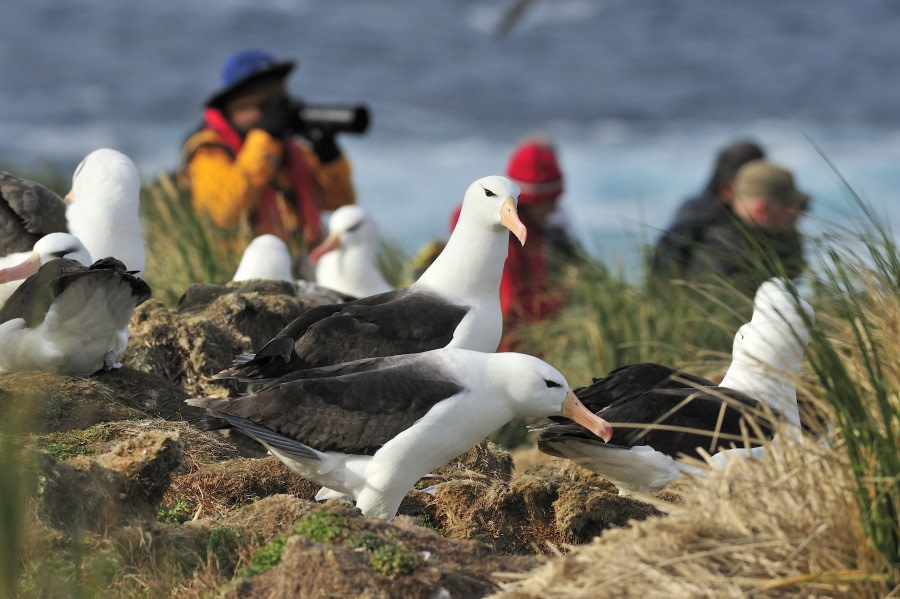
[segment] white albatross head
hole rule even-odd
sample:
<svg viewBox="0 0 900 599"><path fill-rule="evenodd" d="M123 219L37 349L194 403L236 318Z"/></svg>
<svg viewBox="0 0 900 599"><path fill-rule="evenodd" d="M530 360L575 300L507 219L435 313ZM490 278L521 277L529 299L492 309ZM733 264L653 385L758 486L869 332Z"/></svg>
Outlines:
<svg viewBox="0 0 900 599"><path fill-rule="evenodd" d="M379 243L379 236L376 224L362 207L352 204L343 206L334 211L330 218L328 226L329 232L326 238L309 253L310 260L315 264L323 255L341 248L359 248L373 255L377 252Z"/></svg>
<svg viewBox="0 0 900 599"><path fill-rule="evenodd" d="M41 266L55 259L64 258L77 261L86 266L90 266L92 262L90 254L78 238L68 233L51 233L38 240L33 247L33 251L17 264L0 269L0 284L25 279L38 271Z"/></svg>
<svg viewBox="0 0 900 599"><path fill-rule="evenodd" d="M491 354L492 366L489 371L497 386L504 391L507 400L511 402L514 412L518 417L561 415L581 425L605 441L609 441L612 435L612 429L609 423L586 408L574 394L564 376L556 369L538 358L524 354L509 352Z"/></svg>
<svg viewBox="0 0 900 599"><path fill-rule="evenodd" d="M286 281L290 283L294 281L291 270L291 257L286 243L275 235L265 234L253 239L244 250L241 260L232 280L236 282L257 279Z"/></svg>
<svg viewBox="0 0 900 599"><path fill-rule="evenodd" d="M527 236L527 229L518 217L517 206L520 189L514 182L504 176L489 176L478 179L469 186L464 196L459 222L483 223L495 228L506 227L524 246Z"/></svg>

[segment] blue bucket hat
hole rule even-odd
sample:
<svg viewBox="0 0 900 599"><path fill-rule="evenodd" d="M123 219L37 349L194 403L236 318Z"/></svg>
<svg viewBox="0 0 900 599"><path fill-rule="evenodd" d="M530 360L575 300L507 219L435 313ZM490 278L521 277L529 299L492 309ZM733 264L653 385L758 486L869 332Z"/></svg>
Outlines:
<svg viewBox="0 0 900 599"><path fill-rule="evenodd" d="M242 50L231 55L226 61L221 74L222 88L211 96L206 102L206 107L221 108L250 85L268 79L284 79L295 66L295 61L279 61L266 52L258 50Z"/></svg>

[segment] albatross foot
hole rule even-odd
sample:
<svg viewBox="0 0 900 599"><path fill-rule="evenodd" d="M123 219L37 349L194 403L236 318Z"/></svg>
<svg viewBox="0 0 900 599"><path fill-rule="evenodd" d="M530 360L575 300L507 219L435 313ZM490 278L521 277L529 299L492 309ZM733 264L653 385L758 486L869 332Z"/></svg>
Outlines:
<svg viewBox="0 0 900 599"><path fill-rule="evenodd" d="M104 364L103 369L106 370L119 369L123 367L122 363L116 360L116 355L114 351L110 350L105 354L104 359Z"/></svg>

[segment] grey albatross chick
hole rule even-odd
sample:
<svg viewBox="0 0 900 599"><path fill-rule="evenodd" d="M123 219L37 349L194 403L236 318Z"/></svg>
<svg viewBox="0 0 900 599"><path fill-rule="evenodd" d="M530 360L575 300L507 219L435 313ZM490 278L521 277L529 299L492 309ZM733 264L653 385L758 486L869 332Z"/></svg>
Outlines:
<svg viewBox="0 0 900 599"><path fill-rule="evenodd" d="M540 428L539 449L551 455L567 458L603 476L618 487L621 495L656 491L687 473L700 474L700 470L681 461L682 456L702 459L701 450L714 456L714 464L721 464L724 455L756 456L780 429L799 431L800 425L796 394L796 384L809 334L807 322L812 322L814 314L809 304L791 294L783 280L773 279L762 284L755 295L753 317L735 335L731 365L720 385L655 363L639 363L620 368L574 392L586 406L611 424L614 433L608 443L600 441L588 431L576 425L554 424Z"/></svg>
<svg viewBox="0 0 900 599"><path fill-rule="evenodd" d="M52 191L39 183L17 177L5 171L0 171L0 258L15 253L30 251L38 240L48 234L58 232L67 232L66 204L62 198Z"/></svg>
<svg viewBox="0 0 900 599"><path fill-rule="evenodd" d="M28 370L48 370L66 374L85 375L118 366L116 360L127 344L129 322L135 307L150 297L150 288L143 280L126 271L123 263L112 258L104 258L89 266L64 258L57 258L49 261L21 284L0 310L0 373Z"/></svg>
<svg viewBox="0 0 900 599"><path fill-rule="evenodd" d="M190 405L206 408L213 419L212 427L234 427L257 440L297 474L352 498L364 515L392 519L405 495L422 476L453 459L514 418L562 415L579 421L601 438L610 436L608 424L588 411L570 391L566 380L555 368L532 356L513 353L492 354L453 348L446 348L415 354L374 358L292 373L251 394L235 398L196 398L185 400Z"/></svg>
<svg viewBox="0 0 900 599"><path fill-rule="evenodd" d="M234 367L217 374L215 378L235 378L250 382L273 380L292 371L345 362L363 358L415 353L445 347L453 347L488 352L496 350L503 332L499 298L499 286L511 231L524 245L527 231L519 219L516 208L519 188L506 177L490 176L478 180L470 185L465 195L459 221L443 251L417 281L408 287L347 302L315 307L300 315L255 354L238 356Z"/></svg>

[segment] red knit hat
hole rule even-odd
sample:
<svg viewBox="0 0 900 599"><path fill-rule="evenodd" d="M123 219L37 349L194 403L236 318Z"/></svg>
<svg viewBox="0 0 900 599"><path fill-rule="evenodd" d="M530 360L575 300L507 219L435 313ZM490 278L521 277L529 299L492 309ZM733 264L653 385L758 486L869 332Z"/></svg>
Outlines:
<svg viewBox="0 0 900 599"><path fill-rule="evenodd" d="M535 204L553 201L559 197L563 191L563 176L557 160L554 148L550 143L538 141L528 141L520 145L511 157L507 169L507 176L515 182L521 189L519 204Z"/></svg>

